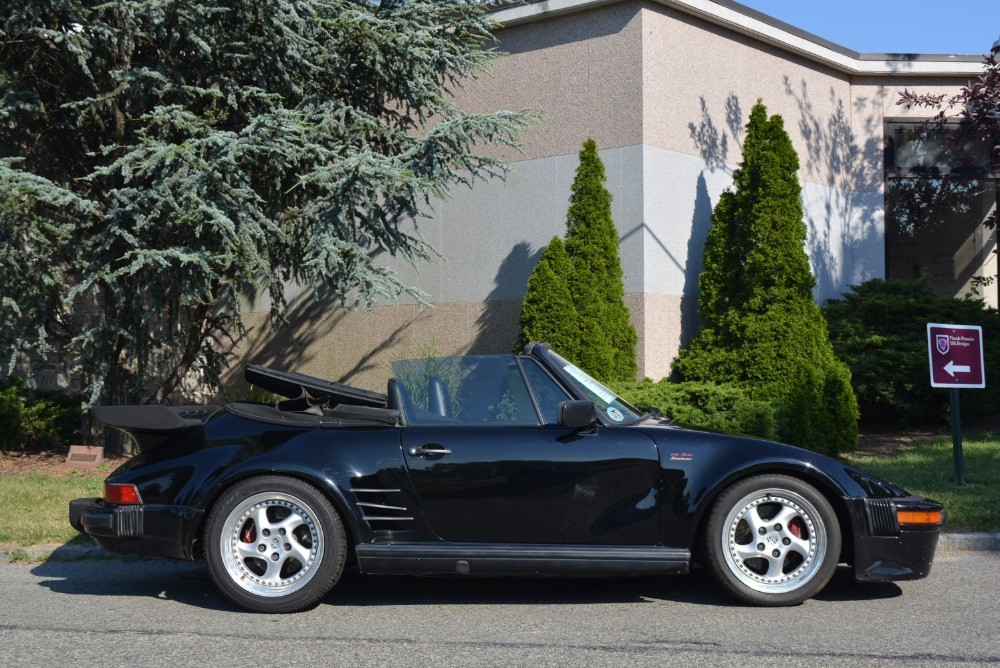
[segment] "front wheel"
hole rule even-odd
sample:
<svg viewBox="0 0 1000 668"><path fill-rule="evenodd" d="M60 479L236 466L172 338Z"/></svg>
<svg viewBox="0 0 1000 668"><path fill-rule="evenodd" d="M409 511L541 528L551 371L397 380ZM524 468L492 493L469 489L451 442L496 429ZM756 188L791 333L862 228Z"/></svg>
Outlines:
<svg viewBox="0 0 1000 668"><path fill-rule="evenodd" d="M316 603L334 586L342 573L346 554L346 536L340 517L327 499L314 487L296 479L274 476L262 476L240 482L224 493L213 507L206 526L206 558L212 579L222 593L237 604L254 612L282 613L300 610Z"/></svg>
<svg viewBox="0 0 1000 668"><path fill-rule="evenodd" d="M721 494L713 507L708 520L704 546L710 572L724 588L741 600L758 605L773 606L796 605L820 592L836 570L841 548L841 534L835 511L824 496L812 486L793 477L778 474L756 476L736 483Z"/></svg>

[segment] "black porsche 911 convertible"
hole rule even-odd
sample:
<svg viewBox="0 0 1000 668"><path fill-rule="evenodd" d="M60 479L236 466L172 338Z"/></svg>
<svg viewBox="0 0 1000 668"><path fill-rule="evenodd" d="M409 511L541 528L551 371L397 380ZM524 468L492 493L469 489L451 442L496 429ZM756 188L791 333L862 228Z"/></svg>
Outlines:
<svg viewBox="0 0 1000 668"><path fill-rule="evenodd" d="M77 499L70 504L70 522L106 549L120 553L206 560L212 579L227 598L255 612L292 612L314 604L329 592L348 565L363 573L437 575L592 575L685 573L697 559L727 591L746 602L762 605L797 605L822 590L840 563L850 564L858 581L921 579L929 574L943 515L942 506L839 461L798 448L760 440L688 430L633 407L544 344L531 343L522 355L485 355L395 362L386 395L256 366L246 368L248 382L286 398L273 405L237 402L221 408L148 406L98 407L95 418L132 436L139 453L108 477L103 499Z"/></svg>

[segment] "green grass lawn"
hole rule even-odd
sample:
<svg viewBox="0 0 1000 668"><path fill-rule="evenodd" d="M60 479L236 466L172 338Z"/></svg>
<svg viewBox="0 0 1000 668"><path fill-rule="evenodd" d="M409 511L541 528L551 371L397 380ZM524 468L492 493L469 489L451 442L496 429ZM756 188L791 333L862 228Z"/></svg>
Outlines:
<svg viewBox="0 0 1000 668"><path fill-rule="evenodd" d="M952 442L949 437L915 445L897 454L887 457L852 455L844 456L850 463L897 484L907 490L943 502L946 509L945 531L1000 531L1000 433L987 433L964 438L963 446L965 463L965 485L961 488L955 486Z"/></svg>
<svg viewBox="0 0 1000 668"><path fill-rule="evenodd" d="M75 498L101 496L103 492L103 479L94 477L54 476L37 473L0 476L0 515L5 519L0 524L0 545L14 545L27 546L45 543L65 543L81 535L69 525L68 515L69 501Z"/></svg>

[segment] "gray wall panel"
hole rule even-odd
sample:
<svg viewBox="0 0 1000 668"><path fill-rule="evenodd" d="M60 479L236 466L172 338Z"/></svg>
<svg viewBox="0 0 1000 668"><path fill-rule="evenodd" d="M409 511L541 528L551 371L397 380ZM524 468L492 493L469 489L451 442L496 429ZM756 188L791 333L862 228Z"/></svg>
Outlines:
<svg viewBox="0 0 1000 668"><path fill-rule="evenodd" d="M646 293L691 297L697 295L697 278L701 271L704 241L710 228L712 211L722 191L732 182L728 169L712 168L700 157L648 146L644 148L644 251L646 271L644 289Z"/></svg>
<svg viewBox="0 0 1000 668"><path fill-rule="evenodd" d="M438 247L445 259L442 263L440 291L431 298L432 302L457 302L507 299L520 299L524 294L529 276L543 248L554 235L564 235L571 187L579 157L574 154L512 163L514 171L506 181L478 184L474 189L456 192L453 200L436 205L435 218L440 221L441 241ZM642 146L601 150L608 178L607 185L613 196L612 214L623 241L621 254L627 292L641 292L643 277L641 240L625 238L626 232L642 223Z"/></svg>
<svg viewBox="0 0 1000 668"><path fill-rule="evenodd" d="M436 203L429 217L420 221L419 231L443 256L414 267L405 261L389 258L386 264L396 270L403 281L424 291L430 303L455 303L521 299L540 252L554 235L565 235L565 218L578 157L574 154L512 163L513 171L505 182L498 180L455 191L452 200ZM626 293L665 295L684 298L686 318L696 301L704 244L711 222L711 213L722 191L731 183L732 166L709 162L700 157L646 145L601 150L613 199L612 212L620 237ZM805 182L802 196L808 233L807 249L817 278L816 296L821 300L837 296L851 284L884 274L884 249L881 192L858 193ZM311 291L289 285L286 292L293 307L311 302ZM267 298L247 299L251 311L267 310Z"/></svg>
<svg viewBox="0 0 1000 668"><path fill-rule="evenodd" d="M681 296L689 299L697 296L697 279L702 267L703 248L711 223L711 214L723 190L731 184L732 165L719 166L695 156L647 146L644 150L644 227L645 293ZM884 276L883 204L881 192L855 192L803 181L802 199L807 232L807 250L817 281L815 293L819 301L838 296L850 285L870 278Z"/></svg>

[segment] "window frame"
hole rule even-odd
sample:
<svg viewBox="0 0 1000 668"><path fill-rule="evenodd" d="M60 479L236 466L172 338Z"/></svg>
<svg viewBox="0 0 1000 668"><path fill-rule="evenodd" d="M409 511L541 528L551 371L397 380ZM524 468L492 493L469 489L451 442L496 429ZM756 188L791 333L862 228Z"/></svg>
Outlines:
<svg viewBox="0 0 1000 668"><path fill-rule="evenodd" d="M889 234L889 225L895 222L889 220L888 197L891 180L899 179L958 180L993 180L996 197L996 210L1000 216L1000 164L992 169L987 166L956 169L934 167L915 169L896 169L895 156L897 150L894 134L895 130L919 127L923 122L931 121L933 117L907 117L891 116L883 118L883 181L882 202L883 224L882 230L883 246L883 274L885 279L889 279L890 247L887 241ZM961 122L957 118L944 121L944 128L957 128ZM994 231L1000 244L1000 230ZM998 266L998 278L1000 278L1000 266Z"/></svg>
<svg viewBox="0 0 1000 668"><path fill-rule="evenodd" d="M525 360L529 361L537 367L543 375L549 378L562 393L564 397L563 401L571 401L574 399L572 394L559 379L554 376L543 364L530 356L524 355L516 355L522 377L528 390L534 404L536 412L538 416L539 426L543 427L550 426L558 426L558 415L555 423L547 423L534 389L528 379L524 369Z"/></svg>
<svg viewBox="0 0 1000 668"><path fill-rule="evenodd" d="M1000 179L1000 165L992 169L987 166L953 169L947 167L943 168L938 166L914 169L896 169L895 156L897 148L894 133L897 129L910 129L918 127L923 123L934 119L927 117L923 118L903 117L884 117L883 122L883 162L884 181L893 178L910 178L973 179ZM948 120L943 123L944 129L953 128L957 129L960 124L958 120Z"/></svg>

